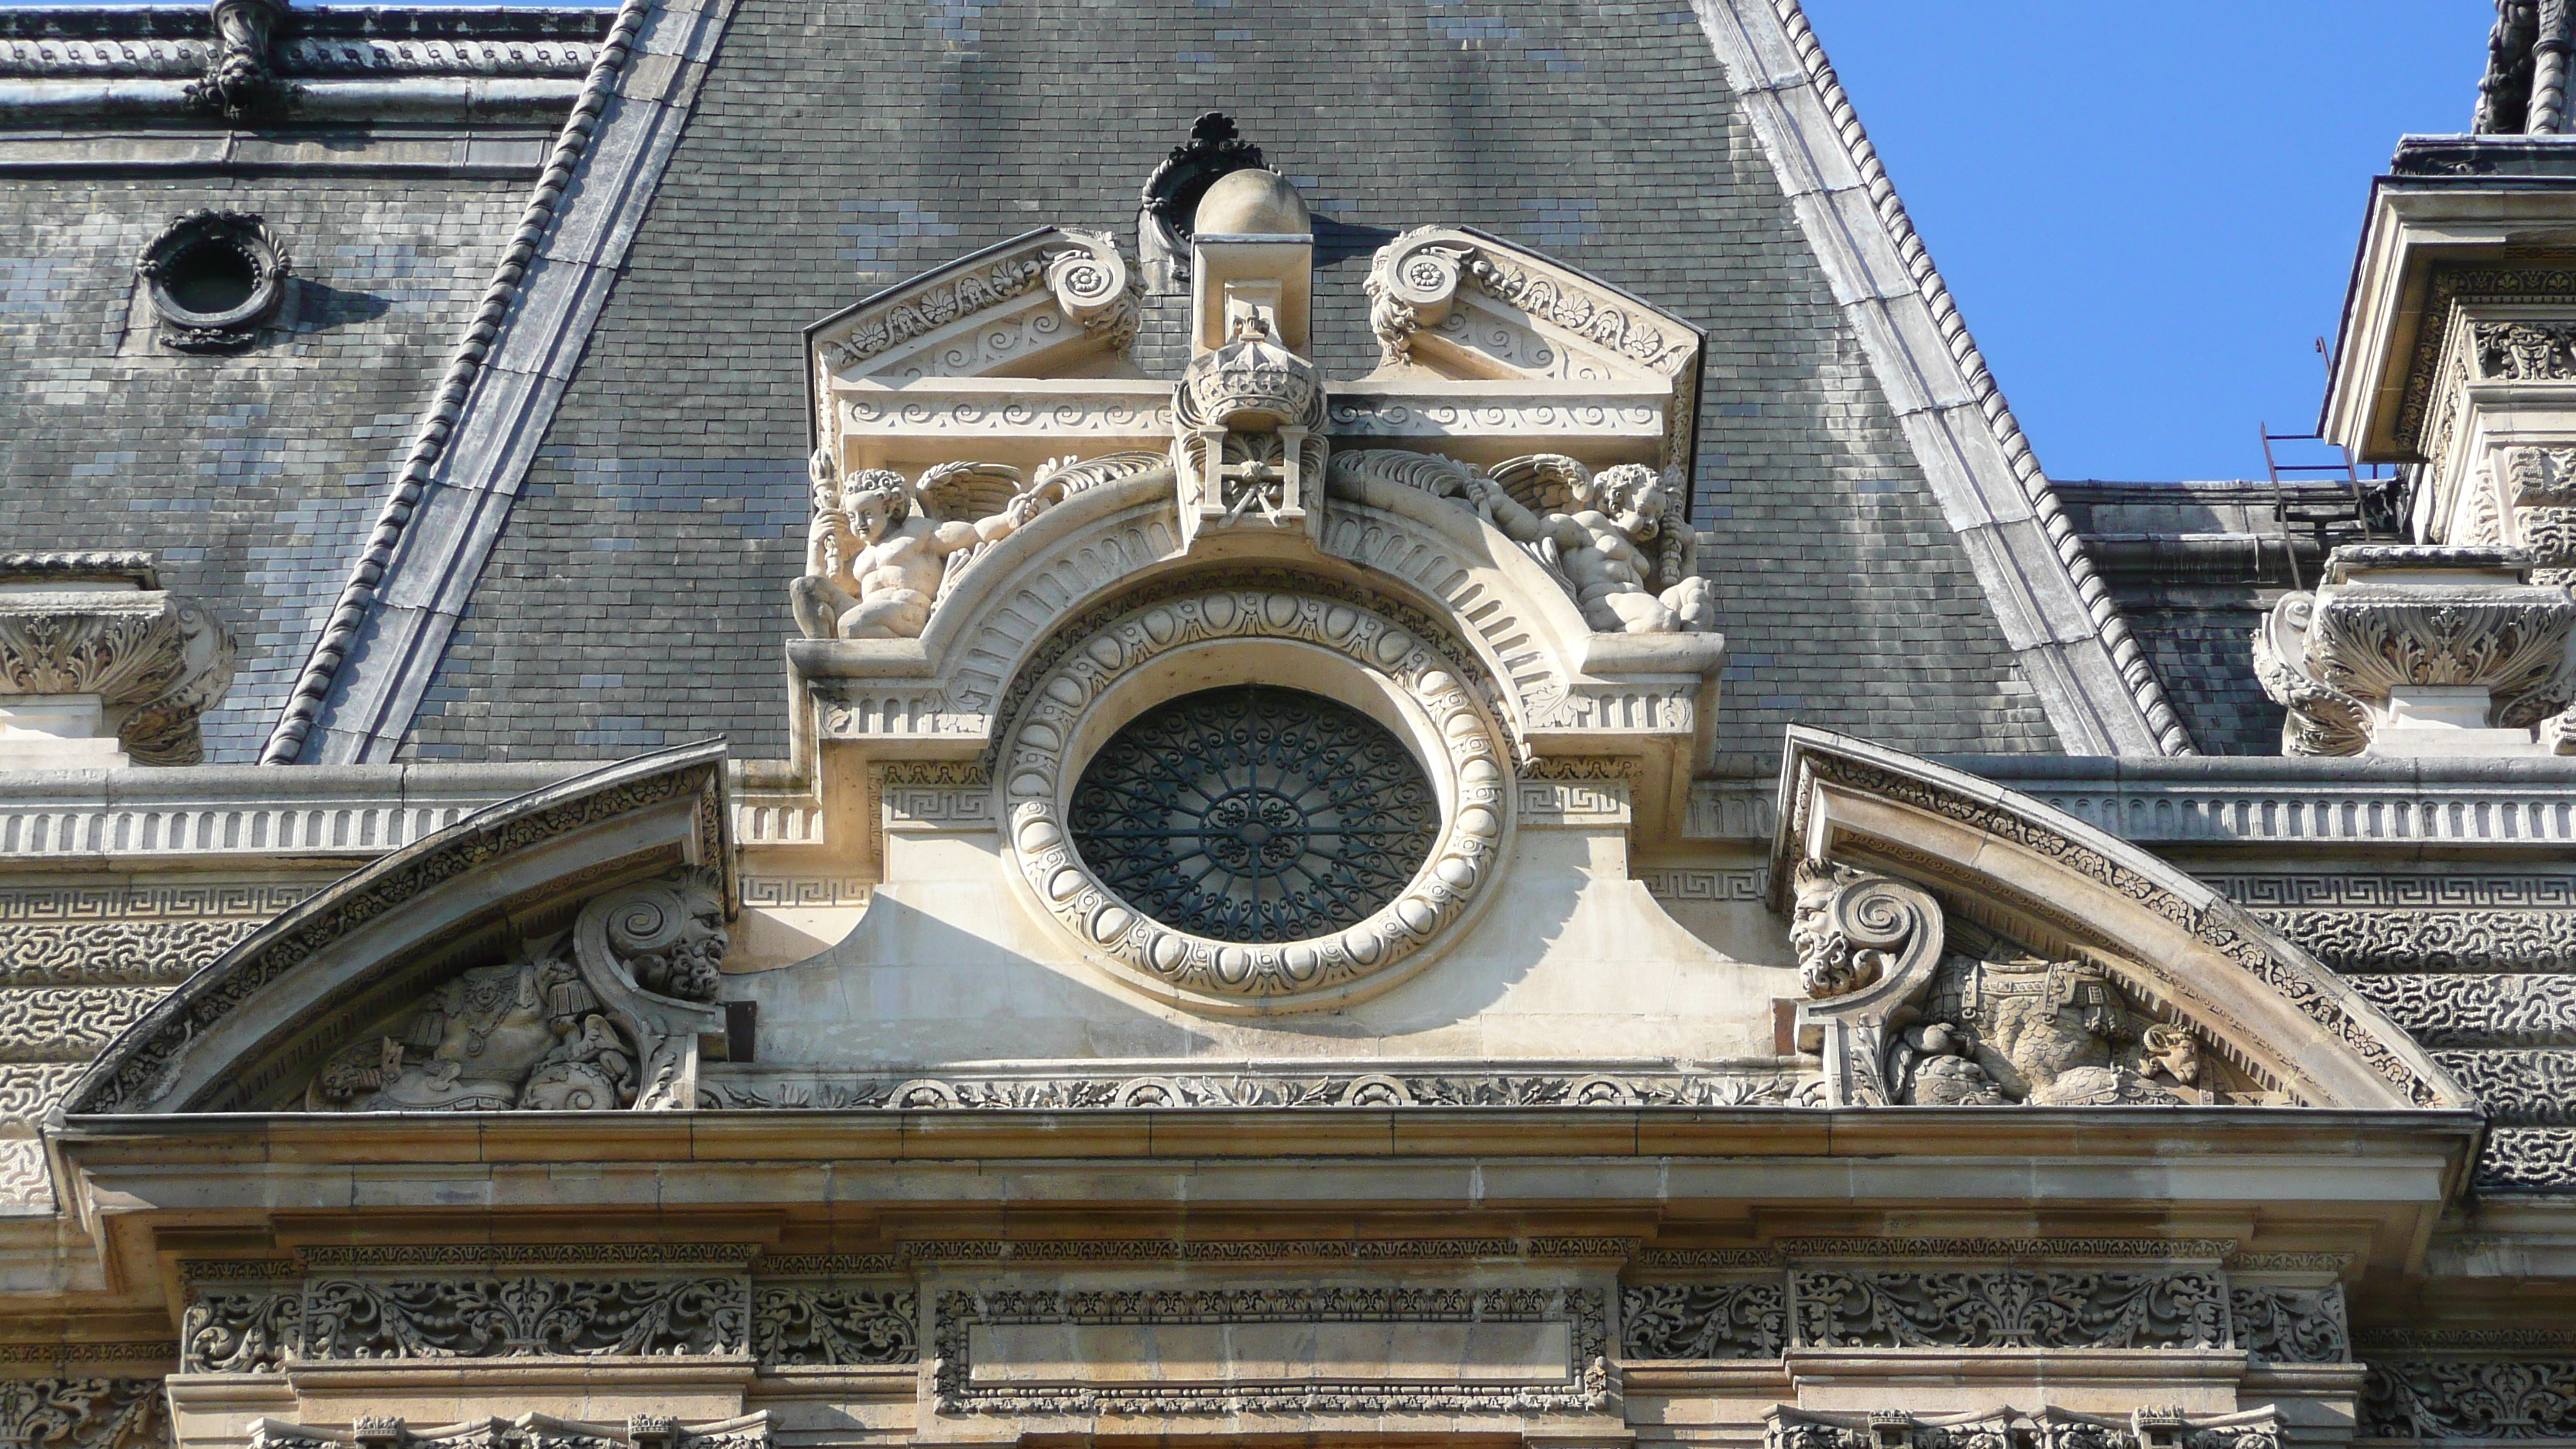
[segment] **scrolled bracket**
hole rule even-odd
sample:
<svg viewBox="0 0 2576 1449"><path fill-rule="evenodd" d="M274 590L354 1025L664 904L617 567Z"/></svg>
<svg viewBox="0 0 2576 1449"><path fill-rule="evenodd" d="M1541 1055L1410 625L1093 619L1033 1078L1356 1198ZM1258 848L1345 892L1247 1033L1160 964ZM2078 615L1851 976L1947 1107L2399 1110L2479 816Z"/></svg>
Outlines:
<svg viewBox="0 0 2576 1449"><path fill-rule="evenodd" d="M1791 934L1801 959L1801 976L1812 998L1798 1007L1797 1032L1800 1049L1822 1053L1829 1105L1887 1105L1893 1098L1884 1067L1888 1039L1915 1015L1915 1004L1929 987L1947 941L1942 909L1926 891L1907 883L1813 860L1800 865Z"/></svg>

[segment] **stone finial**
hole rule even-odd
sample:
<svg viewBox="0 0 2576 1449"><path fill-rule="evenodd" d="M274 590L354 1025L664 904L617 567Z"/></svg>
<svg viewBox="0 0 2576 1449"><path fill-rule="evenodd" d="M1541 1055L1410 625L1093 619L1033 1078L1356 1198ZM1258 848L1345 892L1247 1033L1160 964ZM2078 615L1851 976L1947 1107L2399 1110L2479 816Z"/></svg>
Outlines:
<svg viewBox="0 0 2576 1449"><path fill-rule="evenodd" d="M276 75L272 59L273 37L288 8L284 0L211 0L210 13L214 37L204 75L188 88L188 99L196 106L234 120L280 108L291 91Z"/></svg>
<svg viewBox="0 0 2576 1449"><path fill-rule="evenodd" d="M1199 202L1217 181L1237 171L1264 167L1261 149L1239 135L1235 120L1222 112L1206 112L1195 119L1189 141L1172 149L1147 180L1140 196L1139 248L1149 290L1157 296L1183 292L1191 280L1191 243Z"/></svg>
<svg viewBox="0 0 2576 1449"><path fill-rule="evenodd" d="M0 768L85 768L193 764L202 758L198 718L230 685L234 666L234 643L218 617L195 601L162 590L148 552L0 553Z"/></svg>
<svg viewBox="0 0 2576 1449"><path fill-rule="evenodd" d="M2559 730L2534 731L2576 699L2576 666L2568 648L2576 626L2576 600L2565 587L2529 583L2531 557L2521 549L2368 545L2336 549L2317 591L2284 596L2255 637L2256 669L2267 694L2290 710L2283 732L2285 755L2512 755L2548 753Z"/></svg>

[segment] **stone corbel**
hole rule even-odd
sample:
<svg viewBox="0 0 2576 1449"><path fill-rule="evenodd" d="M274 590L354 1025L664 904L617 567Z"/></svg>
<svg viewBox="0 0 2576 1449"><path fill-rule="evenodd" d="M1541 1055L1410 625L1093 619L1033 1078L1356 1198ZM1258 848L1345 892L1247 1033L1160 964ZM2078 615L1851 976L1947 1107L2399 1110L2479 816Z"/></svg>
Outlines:
<svg viewBox="0 0 2576 1449"><path fill-rule="evenodd" d="M1895 1098L1885 1068L1891 1036L1919 1016L1915 1004L1929 986L1945 947L1946 929L1941 909L1928 893L1911 884L1809 860L1798 868L1791 934L1800 958L1801 980L1811 999L1799 1004L1796 1025L1799 1049L1822 1054L1831 1105L1887 1105Z"/></svg>
<svg viewBox="0 0 2576 1449"><path fill-rule="evenodd" d="M2256 670L2268 694L2291 711L2284 727L2284 753L2296 755L2414 754L2455 755L2534 754L2550 748L2533 731L2576 697L2576 665L2569 652L2576 631L2576 600L2565 587L2530 584L2531 556L2517 549L2357 546L2335 550L2319 589L2282 598L2255 637Z"/></svg>
<svg viewBox="0 0 2576 1449"><path fill-rule="evenodd" d="M198 718L229 687L234 670L234 643L220 620L196 601L160 590L151 555L144 553L0 553L0 599L0 767L80 767L193 764L202 758Z"/></svg>

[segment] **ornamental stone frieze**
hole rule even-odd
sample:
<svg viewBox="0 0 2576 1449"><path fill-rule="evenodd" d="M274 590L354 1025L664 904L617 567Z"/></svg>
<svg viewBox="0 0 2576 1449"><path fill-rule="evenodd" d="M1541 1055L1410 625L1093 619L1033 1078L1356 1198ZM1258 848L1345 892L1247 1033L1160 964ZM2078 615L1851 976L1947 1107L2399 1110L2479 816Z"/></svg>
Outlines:
<svg viewBox="0 0 2576 1449"><path fill-rule="evenodd" d="M2258 1449L2279 1449L2289 1427L2278 1410L2268 1408L2220 1415L2190 1413L2178 1406L2140 1406L2125 1415L2088 1414L2050 1407L2030 1414L2008 1409L1997 1412L1817 1411L1783 1406L1771 1411L1763 1449Z"/></svg>
<svg viewBox="0 0 2576 1449"><path fill-rule="evenodd" d="M1825 1100L1834 1105L1938 1105L1976 1107L2380 1104L2457 1105L2469 1099L2460 1085L2360 992L2226 898L2151 854L2027 799L1929 763L1819 732L1792 731L1771 873L1774 906L1787 919L1806 997L1795 1013L1800 1048L1823 1056ZM2324 1038L2338 1043L2335 1062L2291 1046Z"/></svg>
<svg viewBox="0 0 2576 1449"><path fill-rule="evenodd" d="M2571 633L2576 633L2576 600L2563 585L2533 584L2529 554L2506 548L2369 545L2337 548L2316 591L2284 595L2255 637L2255 668L2266 692L2289 711L2282 730L2285 755L2513 755L2576 752L2576 738L2560 718L2576 695L2576 656L2571 656Z"/></svg>
<svg viewBox="0 0 2576 1449"><path fill-rule="evenodd" d="M194 600L161 590L151 555L142 553L0 553L0 768L89 768L192 764L202 757L198 719L227 689L233 677L234 643L223 623Z"/></svg>
<svg viewBox="0 0 2576 1449"><path fill-rule="evenodd" d="M664 1415L635 1414L620 1422L598 1422L527 1413L508 1419L493 1418L438 1426L417 1426L396 1415L361 1414L343 1428L261 1418L250 1430L250 1449L767 1449L773 1441L766 1411L727 1419L691 1421Z"/></svg>

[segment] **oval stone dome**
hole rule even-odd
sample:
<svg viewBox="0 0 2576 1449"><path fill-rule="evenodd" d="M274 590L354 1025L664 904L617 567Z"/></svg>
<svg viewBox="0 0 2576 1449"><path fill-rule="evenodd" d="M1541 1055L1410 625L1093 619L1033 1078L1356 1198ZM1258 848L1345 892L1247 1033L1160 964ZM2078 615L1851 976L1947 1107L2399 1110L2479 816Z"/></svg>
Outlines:
<svg viewBox="0 0 2576 1449"><path fill-rule="evenodd" d="M1284 177L1265 169L1249 168L1228 173L1211 185L1197 206L1191 229L1195 235L1305 235L1311 231L1310 213L1295 188Z"/></svg>

